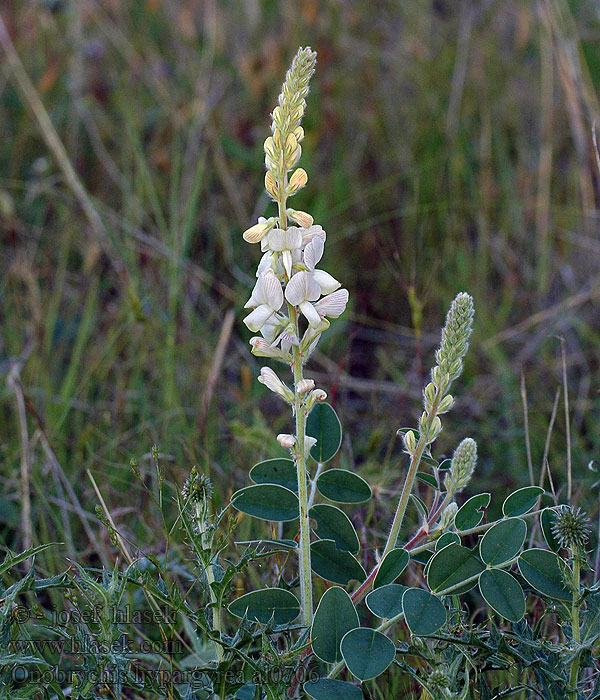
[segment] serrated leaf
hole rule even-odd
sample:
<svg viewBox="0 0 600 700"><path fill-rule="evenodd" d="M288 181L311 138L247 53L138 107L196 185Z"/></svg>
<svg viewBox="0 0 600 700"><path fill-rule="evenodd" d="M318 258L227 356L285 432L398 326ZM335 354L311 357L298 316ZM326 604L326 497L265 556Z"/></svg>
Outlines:
<svg viewBox="0 0 600 700"><path fill-rule="evenodd" d="M509 518L509 519L501 521L496 524L486 532L479 545L480 555L483 562L489 566L497 566L508 561L517 555L524 543L527 531L526 523L519 518Z"/></svg>
<svg viewBox="0 0 600 700"><path fill-rule="evenodd" d="M373 583L373 588L377 588L394 582L404 570L408 564L410 559L409 553L404 548L397 548L391 550L384 558L379 567Z"/></svg>
<svg viewBox="0 0 600 700"><path fill-rule="evenodd" d="M383 619L390 619L398 615L403 612L402 603L402 596L407 587L399 584L390 583L378 588L368 594L365 601L367 606L372 613Z"/></svg>
<svg viewBox="0 0 600 700"><path fill-rule="evenodd" d="M311 449L310 454L317 462L324 463L331 460L336 454L341 446L342 438L342 430L340 421L334 409L327 403L317 403L313 408L308 416L306 423L306 434L311 437L315 438L317 442Z"/></svg>
<svg viewBox="0 0 600 700"><path fill-rule="evenodd" d="M466 584L466 589L461 588L460 584L476 576L484 570L484 566L471 550L456 543L452 543L439 551L433 556L428 566L427 579L429 587L433 592L443 592L452 587L454 593L464 592L476 585L476 579ZM455 585L459 588L454 589Z"/></svg>
<svg viewBox="0 0 600 700"><path fill-rule="evenodd" d="M402 604L405 620L409 628L414 635L419 636L431 635L438 631L446 622L447 613L445 608L441 601L435 596L424 589L416 588L409 588L403 593Z"/></svg>
<svg viewBox="0 0 600 700"><path fill-rule="evenodd" d="M455 516L455 526L457 530L462 531L471 529L478 526L483 518L483 514L482 509L488 508L491 498L491 494L487 493L482 493L471 497L460 507Z"/></svg>
<svg viewBox="0 0 600 700"><path fill-rule="evenodd" d="M479 588L482 596L488 605L500 615L509 621L518 622L525 615L525 596L519 583L510 573L500 569L489 569L482 572L479 581Z"/></svg>
<svg viewBox="0 0 600 700"><path fill-rule="evenodd" d="M285 458L277 458L262 461L254 465L249 473L250 479L257 484L274 484L282 486L296 493L298 489L297 474L293 460Z"/></svg>
<svg viewBox="0 0 600 700"><path fill-rule="evenodd" d="M572 594L564 584L561 571L556 554L547 550L533 548L523 552L519 557L518 564L519 571L525 580L535 589L548 597L560 600L572 600Z"/></svg>
<svg viewBox="0 0 600 700"><path fill-rule="evenodd" d="M502 511L505 516L510 517L519 516L524 514L531 510L536 504L540 496L544 493L544 489L536 486L529 486L520 489L509 495L504 502L502 507Z"/></svg>
<svg viewBox="0 0 600 700"><path fill-rule="evenodd" d="M347 632L359 626L358 614L350 597L346 591L338 586L333 586L324 593L320 601L314 616L311 635L311 642L313 651L318 658L327 663L336 663L342 659L340 648L341 640Z"/></svg>
<svg viewBox="0 0 600 700"><path fill-rule="evenodd" d="M337 549L333 540L319 540L311 543L311 565L314 572L326 580L335 583L346 585L353 580L361 582L365 580L366 576L365 570L351 553Z"/></svg>
<svg viewBox="0 0 600 700"><path fill-rule="evenodd" d="M281 486L269 484L261 484L246 487L234 493L231 498L231 503L237 510L257 518L265 520L282 522L295 520L299 515L299 501L295 493Z"/></svg>
<svg viewBox="0 0 600 700"><path fill-rule="evenodd" d="M382 674L394 660L396 652L395 646L389 638L374 629L364 628L358 628L350 631L343 638L341 644L342 654L347 667L354 676L363 681L375 678Z"/></svg>
<svg viewBox="0 0 600 700"><path fill-rule="evenodd" d="M321 678L320 679L308 681L304 684L303 689L305 693L315 700L363 700L364 697L360 687L351 683L333 679Z"/></svg>
<svg viewBox="0 0 600 700"><path fill-rule="evenodd" d="M12 552L8 552L0 565L0 575L4 573L13 567L25 560L36 555L49 548L64 543L58 542L52 542L33 547L18 554L13 554Z"/></svg>
<svg viewBox="0 0 600 700"><path fill-rule="evenodd" d="M331 469L322 473L317 482L317 487L320 493L328 499L335 502L344 503L361 503L369 500L372 495L371 489L367 482L355 473L341 469Z"/></svg>
<svg viewBox="0 0 600 700"><path fill-rule="evenodd" d="M268 588L248 593L230 603L228 609L231 614L239 618L245 618L251 621L263 624L272 624L276 626L289 624L297 618L300 612L300 604L294 594L281 588Z"/></svg>
<svg viewBox="0 0 600 700"><path fill-rule="evenodd" d="M355 554L359 551L360 545L358 537L352 523L346 514L338 508L334 506L326 504L319 504L312 507L309 512L310 517L314 519L317 525L316 533L320 539L329 539L334 541L337 548L342 550L351 552Z"/></svg>

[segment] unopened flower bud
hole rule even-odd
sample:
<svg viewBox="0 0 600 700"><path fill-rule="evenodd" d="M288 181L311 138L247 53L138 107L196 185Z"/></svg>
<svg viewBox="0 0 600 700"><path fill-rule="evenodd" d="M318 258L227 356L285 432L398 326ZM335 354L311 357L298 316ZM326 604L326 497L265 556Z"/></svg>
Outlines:
<svg viewBox="0 0 600 700"><path fill-rule="evenodd" d="M276 153L274 141L272 136L269 136L264 143L264 150L265 154L273 160L276 160Z"/></svg>
<svg viewBox="0 0 600 700"><path fill-rule="evenodd" d="M439 527L440 531L443 532L447 529L453 524L455 516L458 510L458 506L455 502L451 502L444 510L441 515Z"/></svg>
<svg viewBox="0 0 600 700"><path fill-rule="evenodd" d="M263 367L257 380L292 405L294 402L294 396L290 389L286 386L282 382L274 371L267 367Z"/></svg>
<svg viewBox="0 0 600 700"><path fill-rule="evenodd" d="M293 133L289 133L286 140L286 157L288 157L294 153L298 147L298 143L296 137Z"/></svg>
<svg viewBox="0 0 600 700"><path fill-rule="evenodd" d="M296 384L296 392L301 396L305 395L308 392L314 388L315 384L314 380L310 379L304 379Z"/></svg>
<svg viewBox="0 0 600 700"><path fill-rule="evenodd" d="M312 409L317 402L321 402L326 400L327 394L324 390L320 389L314 389L309 395L305 403L305 409L307 413Z"/></svg>
<svg viewBox="0 0 600 700"><path fill-rule="evenodd" d="M260 221L256 224L248 229L243 234L243 239L249 243L257 243L261 241L268 232L272 229L276 222L276 218L272 217L271 219Z"/></svg>
<svg viewBox="0 0 600 700"><path fill-rule="evenodd" d="M416 438L414 433L411 429L403 436L404 445L408 453L412 455L416 448Z"/></svg>
<svg viewBox="0 0 600 700"><path fill-rule="evenodd" d="M451 394L447 394L442 400L439 405L437 413L442 414L447 412L453 407L454 403L454 399Z"/></svg>
<svg viewBox="0 0 600 700"><path fill-rule="evenodd" d="M271 197L276 200L278 197L278 190L277 185L275 179L273 175L270 171L267 171L265 175L265 188Z"/></svg>
<svg viewBox="0 0 600 700"><path fill-rule="evenodd" d="M431 426L429 429L427 436L427 440L428 444L434 441L442 430L442 426L440 418L437 415L432 422Z"/></svg>
<svg viewBox="0 0 600 700"><path fill-rule="evenodd" d="M288 209L287 212L288 217L298 224L304 228L309 228L313 225L314 221L313 217L309 214L305 212L297 210L292 209Z"/></svg>
<svg viewBox="0 0 600 700"><path fill-rule="evenodd" d="M292 175L289 181L288 189L288 193L292 194L298 191L303 188L306 184L308 180L308 176L306 172L303 168L297 168Z"/></svg>
<svg viewBox="0 0 600 700"><path fill-rule="evenodd" d="M430 382L427 385L424 390L424 394L425 400L430 407L433 403L436 395L436 388L434 384Z"/></svg>
<svg viewBox="0 0 600 700"><path fill-rule="evenodd" d="M288 434L278 434L277 439L278 443L285 449L289 449L289 450L293 449L296 444L296 439L294 435Z"/></svg>

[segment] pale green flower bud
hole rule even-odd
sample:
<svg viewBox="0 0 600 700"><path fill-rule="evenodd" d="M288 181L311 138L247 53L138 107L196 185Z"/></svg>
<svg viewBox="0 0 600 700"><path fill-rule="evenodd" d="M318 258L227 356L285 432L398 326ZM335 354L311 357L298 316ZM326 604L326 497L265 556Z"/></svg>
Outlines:
<svg viewBox="0 0 600 700"><path fill-rule="evenodd" d="M447 412L453 407L454 403L454 399L451 394L447 394L442 400L439 405L437 412L438 414L442 414Z"/></svg>
<svg viewBox="0 0 600 700"><path fill-rule="evenodd" d="M452 460L451 467L445 478L445 486L449 494L455 494L461 492L468 484L471 478L475 468L477 459L477 446L475 441L470 438L464 438L455 450Z"/></svg>
<svg viewBox="0 0 600 700"><path fill-rule="evenodd" d="M414 432L411 430L404 435L403 440L406 451L411 455L413 454L416 448L416 438Z"/></svg>
<svg viewBox="0 0 600 700"><path fill-rule="evenodd" d="M442 426L440 418L437 415L433 420L428 432L427 437L427 444L432 443L437 437L442 430Z"/></svg>
<svg viewBox="0 0 600 700"><path fill-rule="evenodd" d="M435 399L436 391L436 386L431 382L424 388L424 396L426 404L430 407L433 403Z"/></svg>
<svg viewBox="0 0 600 700"><path fill-rule="evenodd" d="M450 527L451 527L454 521L455 516L458 510L458 506L454 501L446 507L442 513L440 520L439 527L440 533L442 533Z"/></svg>

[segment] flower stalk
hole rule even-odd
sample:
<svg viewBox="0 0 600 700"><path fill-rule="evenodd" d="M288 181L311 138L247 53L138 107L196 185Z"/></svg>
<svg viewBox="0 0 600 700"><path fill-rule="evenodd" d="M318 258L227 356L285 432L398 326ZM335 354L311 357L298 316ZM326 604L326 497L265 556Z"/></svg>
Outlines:
<svg viewBox="0 0 600 700"><path fill-rule="evenodd" d="M306 185L309 177L304 169L296 167L301 155L301 143L305 135L301 125L310 80L316 64L316 54L308 47L299 50L286 76L278 102L272 114L271 135L265 141L266 191L277 206L277 215L268 219L263 218L244 232L243 239L250 243L260 243L263 254L257 273L257 282L245 308L253 309L243 321L251 331L262 334L250 340L253 354L279 360L289 364L293 375L293 391L282 383L272 370L264 367L258 380L291 405L295 420L295 435L281 434L277 438L280 445L289 450L296 466L299 507L299 575L302 618L306 627L311 627L313 614L307 457L310 449L316 441L306 435L306 419L314 404L327 398L323 390L314 388L314 382L304 378L303 367L324 332L330 325L328 318L337 318L344 312L348 299L348 292L327 272L317 268L323 254L326 234L321 226L315 225L311 214L287 207L287 200Z"/></svg>

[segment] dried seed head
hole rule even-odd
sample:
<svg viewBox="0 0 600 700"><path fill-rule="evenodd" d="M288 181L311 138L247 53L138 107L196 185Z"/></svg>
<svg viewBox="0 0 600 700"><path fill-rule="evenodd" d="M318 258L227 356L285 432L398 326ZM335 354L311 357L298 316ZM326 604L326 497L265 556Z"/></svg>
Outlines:
<svg viewBox="0 0 600 700"><path fill-rule="evenodd" d="M556 509L552 531L561 546L562 547L572 549L583 549L588 541L591 530L589 526L589 520L582 508L564 505Z"/></svg>

